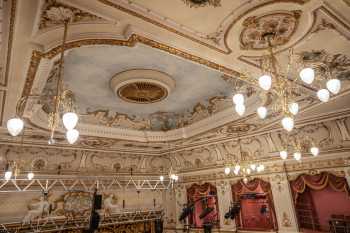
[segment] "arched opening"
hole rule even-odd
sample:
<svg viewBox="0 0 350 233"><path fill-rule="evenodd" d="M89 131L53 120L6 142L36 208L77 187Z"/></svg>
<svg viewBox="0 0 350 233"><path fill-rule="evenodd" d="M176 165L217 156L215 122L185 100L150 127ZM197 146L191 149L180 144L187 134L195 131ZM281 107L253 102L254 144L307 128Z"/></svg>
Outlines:
<svg viewBox="0 0 350 233"><path fill-rule="evenodd" d="M349 187L345 178L343 177L339 177L327 172L323 172L315 175L309 175L303 174L293 181L291 183L298 221L300 228L310 232L349 232L350 228L350 206Z"/></svg>
<svg viewBox="0 0 350 233"><path fill-rule="evenodd" d="M197 184L193 184L192 186L187 189L187 196L188 204L194 206L193 211L189 216L189 223L191 227L197 228L201 228L205 226L205 225L209 225L215 227L219 227L219 210L218 205L217 190L215 186L209 183L205 183L201 185Z"/></svg>
<svg viewBox="0 0 350 233"><path fill-rule="evenodd" d="M270 183L269 183L257 178L254 179L245 184L241 179L238 183L232 185L232 193L234 201L240 203L241 209L238 216L236 216L236 224L239 229L244 230L258 230L264 231L277 230L277 223L274 209L272 193Z"/></svg>

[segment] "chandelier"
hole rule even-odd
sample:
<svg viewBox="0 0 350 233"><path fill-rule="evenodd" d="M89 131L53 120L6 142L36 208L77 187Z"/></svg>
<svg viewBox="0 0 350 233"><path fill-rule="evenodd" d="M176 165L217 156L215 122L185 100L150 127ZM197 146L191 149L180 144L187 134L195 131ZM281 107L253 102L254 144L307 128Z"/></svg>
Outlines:
<svg viewBox="0 0 350 233"><path fill-rule="evenodd" d="M225 174L228 175L232 172L237 176L239 175L243 176L243 179L244 183L248 183L248 179L251 175L260 173L264 171L265 170L265 166L264 165L259 163L255 163L254 161L249 161L248 157L242 154L241 144L239 139L238 143L239 145L239 152L241 159L241 161L239 161L233 162L225 166L224 171Z"/></svg>
<svg viewBox="0 0 350 233"><path fill-rule="evenodd" d="M325 63L317 62L319 63L305 62L300 55L294 55L293 49L289 49L289 54L288 63L285 70L283 69L273 51L273 48L271 42L275 34L270 32L264 34L262 39L267 41L269 54L262 57L260 66L261 68L261 75L258 79L256 84L262 89L265 94L269 93L275 101L271 110L282 115L281 123L284 129L289 132L293 130L294 126L294 119L299 111L299 105L296 100L297 96L297 90L299 81L298 77L299 75L300 80L307 85L313 85L313 89L319 88L316 95L321 102L328 102L331 94L337 95L341 88L341 84L340 80L336 78L332 78L332 71ZM233 102L235 107L235 111L241 116L245 113L246 108L244 104L244 95L241 93L237 93L233 95ZM257 116L262 119L266 118L268 111L267 106L262 105L257 108ZM299 74L294 74L296 70Z"/></svg>
<svg viewBox="0 0 350 233"><path fill-rule="evenodd" d="M318 156L320 151L318 147L315 142L307 137L303 140L301 142L301 140L297 138L291 139L288 134L285 141L289 142L287 144L282 146L282 148L279 152L281 159L285 160L288 158L288 154L292 154L294 159L297 161L300 161L302 157L302 154L305 153L309 152L314 157Z"/></svg>
<svg viewBox="0 0 350 233"><path fill-rule="evenodd" d="M49 113L48 126L50 133L50 137L48 141L49 144L55 144L54 134L60 123L60 118L62 118L62 123L66 130L66 138L69 144L74 144L79 137L79 131L75 129L79 118L75 111L74 102L74 96L71 90L63 90L63 76L64 54L67 37L68 25L72 19L74 14L71 10L58 7L54 7L49 10L48 16L58 23L63 23L64 27L63 40L62 40L60 57L58 66L56 90L55 91L55 95L50 96L53 100L53 111ZM18 136L23 131L24 125L24 121L20 118L23 114L26 101L31 97L39 97L32 95L28 95L23 97L16 103L16 115L14 118L7 120L7 129L11 136Z"/></svg>

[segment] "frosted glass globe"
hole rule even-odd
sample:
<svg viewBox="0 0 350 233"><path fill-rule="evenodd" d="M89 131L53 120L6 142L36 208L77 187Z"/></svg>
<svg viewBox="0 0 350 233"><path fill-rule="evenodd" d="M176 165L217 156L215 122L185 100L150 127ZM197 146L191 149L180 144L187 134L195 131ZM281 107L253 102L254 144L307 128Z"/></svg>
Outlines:
<svg viewBox="0 0 350 233"><path fill-rule="evenodd" d="M291 102L288 106L289 112L293 114L294 115L296 115L297 114L299 110L299 106L298 103L294 102L292 104Z"/></svg>
<svg viewBox="0 0 350 233"><path fill-rule="evenodd" d="M329 91L334 94L338 94L341 88L341 83L339 79L331 79L327 81L326 86Z"/></svg>
<svg viewBox="0 0 350 233"><path fill-rule="evenodd" d="M259 118L263 119L266 118L267 114L267 108L263 106L262 106L257 109L257 113L259 117Z"/></svg>
<svg viewBox="0 0 350 233"><path fill-rule="evenodd" d="M314 70L311 68L305 68L300 71L299 75L302 81L308 84L310 84L314 81L315 75Z"/></svg>
<svg viewBox="0 0 350 233"><path fill-rule="evenodd" d="M246 108L245 109L245 105L236 105L235 107L235 111L236 111L238 115L243 116L245 112Z"/></svg>
<svg viewBox="0 0 350 233"><path fill-rule="evenodd" d="M241 94L235 94L233 97L233 101L235 105L244 105L244 96Z"/></svg>
<svg viewBox="0 0 350 233"><path fill-rule="evenodd" d="M326 89L322 89L317 92L317 97L318 97L320 101L324 102L328 102L329 98L330 98L330 94L328 90Z"/></svg>
<svg viewBox="0 0 350 233"><path fill-rule="evenodd" d="M229 167L226 167L224 170L224 171L227 176L230 172L231 171Z"/></svg>
<svg viewBox="0 0 350 233"><path fill-rule="evenodd" d="M78 120L78 115L76 113L72 112L68 112L64 114L62 118L64 127L68 130L74 129L76 127Z"/></svg>
<svg viewBox="0 0 350 233"><path fill-rule="evenodd" d="M279 153L281 158L284 160L287 159L288 155L287 151L280 151Z"/></svg>
<svg viewBox="0 0 350 233"><path fill-rule="evenodd" d="M66 135L67 141L71 144L73 144L78 140L79 136L79 131L75 129L70 129L72 130L68 130L66 133Z"/></svg>
<svg viewBox="0 0 350 233"><path fill-rule="evenodd" d="M293 155L296 160L299 161L301 158L301 153L299 152L295 152Z"/></svg>
<svg viewBox="0 0 350 233"><path fill-rule="evenodd" d="M29 172L27 175L28 180L32 180L34 177L34 173L33 172Z"/></svg>
<svg viewBox="0 0 350 233"><path fill-rule="evenodd" d="M292 130L294 127L294 122L293 118L289 117L284 117L281 122L284 129L288 131L288 132Z"/></svg>
<svg viewBox="0 0 350 233"><path fill-rule="evenodd" d="M314 146L310 148L310 151L313 156L317 156L319 153L319 148Z"/></svg>
<svg viewBox="0 0 350 233"><path fill-rule="evenodd" d="M160 176L160 180L161 182L164 181L164 176Z"/></svg>
<svg viewBox="0 0 350 233"><path fill-rule="evenodd" d="M10 135L15 136L19 135L23 129L24 125L24 123L22 119L18 118L12 118L7 121L7 128Z"/></svg>
<svg viewBox="0 0 350 233"><path fill-rule="evenodd" d="M251 164L250 167L254 172L256 169L257 168L255 164Z"/></svg>
<svg viewBox="0 0 350 233"><path fill-rule="evenodd" d="M271 88L272 83L272 79L271 76L267 75L264 75L260 77L258 81L259 82L259 86L263 89L267 91Z"/></svg>
<svg viewBox="0 0 350 233"><path fill-rule="evenodd" d="M10 180L12 176L12 171L6 171L4 175L5 180Z"/></svg>
<svg viewBox="0 0 350 233"><path fill-rule="evenodd" d="M248 183L248 178L244 177L243 179L243 183L246 184Z"/></svg>

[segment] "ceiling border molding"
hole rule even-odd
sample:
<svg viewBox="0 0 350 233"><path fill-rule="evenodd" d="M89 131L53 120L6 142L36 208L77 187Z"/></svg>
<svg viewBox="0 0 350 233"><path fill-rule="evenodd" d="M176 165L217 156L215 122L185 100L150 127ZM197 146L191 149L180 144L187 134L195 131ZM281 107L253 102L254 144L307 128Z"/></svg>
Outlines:
<svg viewBox="0 0 350 233"><path fill-rule="evenodd" d="M236 22L247 14L261 7L272 4L279 3L287 2L302 5L310 1L311 0L273 0L263 3L252 8L247 10L234 19L224 30L223 44L225 48L225 50L216 47L212 45L194 37L178 30L161 22L151 18L147 17L141 13L135 11L127 8L119 4L112 2L108 0L97 0L101 3L116 9L133 16L141 19L147 22L162 28L166 30L188 39L192 41L200 44L208 48L224 54L231 54L233 49L230 49L226 41L228 33Z"/></svg>

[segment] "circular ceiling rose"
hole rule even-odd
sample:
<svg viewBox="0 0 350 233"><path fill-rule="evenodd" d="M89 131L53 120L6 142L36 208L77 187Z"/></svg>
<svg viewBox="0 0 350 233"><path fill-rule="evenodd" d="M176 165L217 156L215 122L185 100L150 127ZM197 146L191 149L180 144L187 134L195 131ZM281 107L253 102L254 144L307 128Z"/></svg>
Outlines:
<svg viewBox="0 0 350 233"><path fill-rule="evenodd" d="M171 92L175 87L175 81L167 74L159 71L146 69L135 69L131 70L124 71L113 76L110 82L110 86L116 95L123 100L127 102L141 104L148 104L158 102L166 98Z"/></svg>
<svg viewBox="0 0 350 233"><path fill-rule="evenodd" d="M297 27L301 13L300 11L291 11L289 12L280 12L272 13L258 17L256 16L249 17L243 21L243 29L240 35L240 43L242 49L252 50L267 49L268 47L268 42L263 39L263 35L269 33L275 34L271 41L272 46L278 46L286 44L294 33Z"/></svg>

